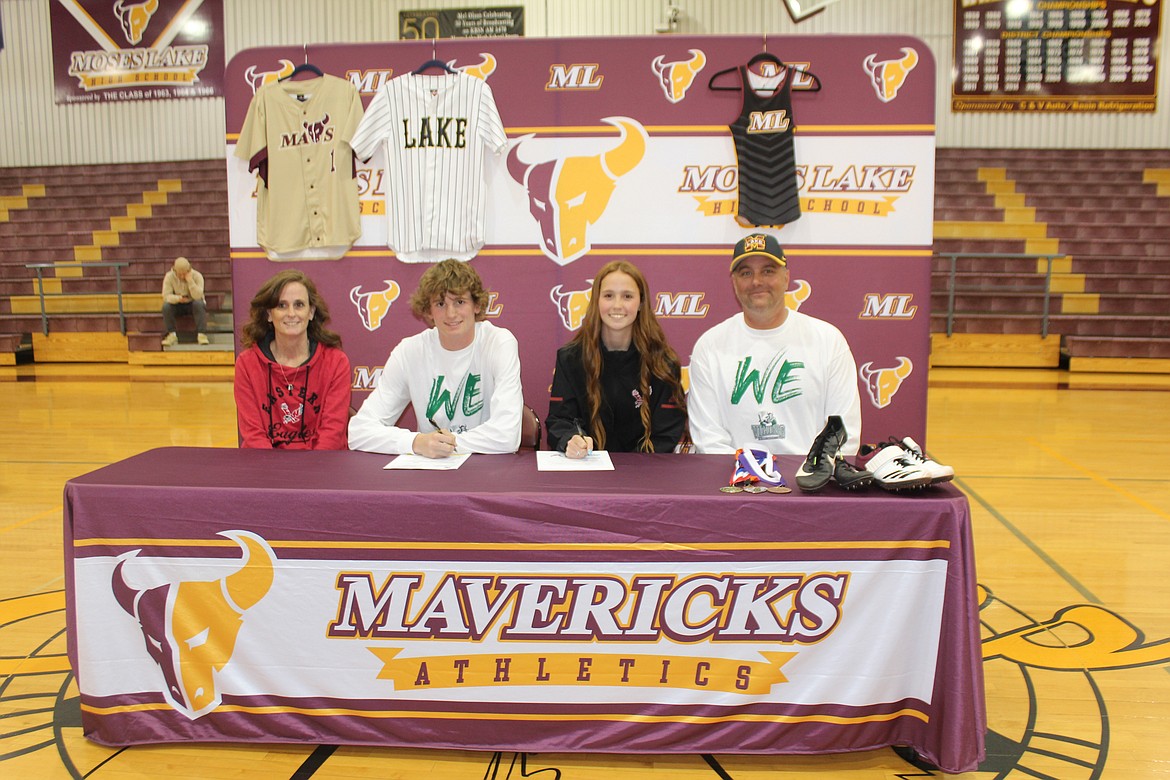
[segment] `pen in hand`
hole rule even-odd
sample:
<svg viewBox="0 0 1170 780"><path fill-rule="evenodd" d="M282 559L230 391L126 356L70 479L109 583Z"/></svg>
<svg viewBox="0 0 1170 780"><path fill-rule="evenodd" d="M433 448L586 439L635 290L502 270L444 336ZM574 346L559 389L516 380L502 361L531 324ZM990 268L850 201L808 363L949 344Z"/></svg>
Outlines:
<svg viewBox="0 0 1170 780"><path fill-rule="evenodd" d="M451 447L451 452L443 453L443 455L450 455L454 454L455 448L454 436L447 430L438 425L438 423L431 417L426 417L427 421L435 428L435 432L443 436L450 436L452 440L449 443Z"/></svg>
<svg viewBox="0 0 1170 780"><path fill-rule="evenodd" d="M576 430L576 436L581 438L585 453L580 457L584 457L592 452L592 443L585 433L582 422L579 418L574 418L573 423ZM567 450L565 455L568 455Z"/></svg>

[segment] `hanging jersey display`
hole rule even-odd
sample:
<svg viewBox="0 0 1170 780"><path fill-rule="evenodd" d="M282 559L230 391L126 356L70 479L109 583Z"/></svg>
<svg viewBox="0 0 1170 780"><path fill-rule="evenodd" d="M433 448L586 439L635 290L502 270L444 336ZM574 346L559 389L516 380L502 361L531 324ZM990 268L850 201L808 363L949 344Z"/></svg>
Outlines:
<svg viewBox="0 0 1170 780"><path fill-rule="evenodd" d="M743 226L779 226L795 221L801 214L795 163L794 140L795 125L792 116L791 85L792 68L784 65L773 75L758 75L742 65L739 69L742 86L743 101L740 116L729 126L734 142L738 167L738 203L736 220Z"/></svg>
<svg viewBox="0 0 1170 780"><path fill-rule="evenodd" d="M462 73L428 74L407 73L390 80L376 92L353 138L354 150L360 159L369 160L380 146L384 149L388 184L386 210L389 221L389 245L403 263L437 262L451 257L465 261L473 258L485 241L486 187L484 181L486 155L500 152L508 141L490 88L484 80Z"/></svg>

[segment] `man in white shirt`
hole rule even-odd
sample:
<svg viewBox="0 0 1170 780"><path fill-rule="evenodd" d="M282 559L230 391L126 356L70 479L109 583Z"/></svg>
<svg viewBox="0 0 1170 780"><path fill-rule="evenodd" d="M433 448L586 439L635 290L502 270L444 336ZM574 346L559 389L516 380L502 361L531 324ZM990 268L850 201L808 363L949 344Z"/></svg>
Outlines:
<svg viewBox="0 0 1170 780"><path fill-rule="evenodd" d="M840 415L849 438L839 452L845 455L856 454L861 438L861 409L855 360L842 333L831 324L787 308L784 297L789 285L788 262L776 237L765 233L752 233L736 244L730 268L732 287L743 311L711 328L698 339L692 353L689 371L688 411L691 437L699 453L733 453L742 446L755 443L775 454L806 454L831 415Z"/></svg>
<svg viewBox="0 0 1170 780"><path fill-rule="evenodd" d="M348 426L349 449L392 454L412 453L434 458L460 453L515 453L520 441L523 402L517 341L511 332L483 320L488 295L477 272L467 264L450 258L426 270L411 300L412 313L431 327L423 332L403 339L392 351L374 388ZM419 431L397 427L397 421L409 402L413 406Z"/></svg>

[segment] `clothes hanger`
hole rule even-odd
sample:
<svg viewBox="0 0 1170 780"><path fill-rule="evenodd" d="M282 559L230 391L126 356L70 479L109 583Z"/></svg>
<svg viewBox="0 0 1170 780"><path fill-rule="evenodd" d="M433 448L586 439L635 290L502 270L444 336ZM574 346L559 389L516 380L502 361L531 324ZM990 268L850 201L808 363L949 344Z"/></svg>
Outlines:
<svg viewBox="0 0 1170 780"><path fill-rule="evenodd" d="M447 73L454 74L458 72L452 68L445 62L437 58L434 38L432 40L432 58L428 60L412 71L412 75L419 75L429 68L436 67L440 68Z"/></svg>
<svg viewBox="0 0 1170 780"><path fill-rule="evenodd" d="M800 91L818 92L822 88L818 77L810 71L800 69L793 65L785 63L776 55L767 50L767 36L765 33L762 51L753 56L744 66L749 70L754 66L762 62L771 62L779 69L787 70L790 77L797 72L812 79L814 86ZM742 85L715 85L717 78L726 74L738 72L740 66L734 66L716 72L708 79L708 88L714 91L742 91ZM775 90L758 90L762 92L767 92Z"/></svg>
<svg viewBox="0 0 1170 780"><path fill-rule="evenodd" d="M321 77L325 74L319 67L308 62L307 57L307 46L304 47L304 62L296 66L290 74L279 79L281 81L291 80L301 73L309 72L313 74L317 77Z"/></svg>

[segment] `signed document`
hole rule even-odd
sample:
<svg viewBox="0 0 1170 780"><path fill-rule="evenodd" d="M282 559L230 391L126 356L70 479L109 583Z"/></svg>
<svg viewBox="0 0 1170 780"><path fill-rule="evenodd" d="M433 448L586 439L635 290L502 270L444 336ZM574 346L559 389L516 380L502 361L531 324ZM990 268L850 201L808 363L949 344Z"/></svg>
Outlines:
<svg viewBox="0 0 1170 780"><path fill-rule="evenodd" d="M443 458L429 458L414 454L401 454L382 468L386 469L431 470L456 470L470 457L471 453L463 454L456 454Z"/></svg>
<svg viewBox="0 0 1170 780"><path fill-rule="evenodd" d="M551 451L536 451L538 471L611 471L615 469L608 451L591 451L584 459L570 459L561 452Z"/></svg>

